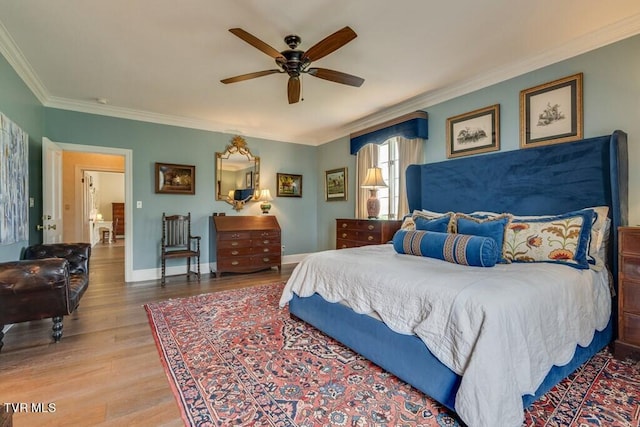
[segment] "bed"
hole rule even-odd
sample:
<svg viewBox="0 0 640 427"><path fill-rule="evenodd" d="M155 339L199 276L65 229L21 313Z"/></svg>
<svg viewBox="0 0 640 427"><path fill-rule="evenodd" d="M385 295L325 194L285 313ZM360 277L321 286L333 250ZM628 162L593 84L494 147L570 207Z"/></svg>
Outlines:
<svg viewBox="0 0 640 427"><path fill-rule="evenodd" d="M468 426L516 426L522 423L522 408L529 405L612 341L616 325L615 291L617 287L617 232L611 232L608 240L605 269L599 272L546 263L516 263L483 269L397 253L389 244L312 254L297 266L282 295L281 306L288 305L291 314L321 330L459 414ZM565 349L549 357L561 362L546 366L534 356L526 365L540 365L545 375L532 380L536 387L516 396L515 412L512 396L495 394L500 384L487 391L469 384L479 378L521 377L520 369L513 373L513 366L484 365L487 369L477 366L471 372L473 357L485 364L487 356L480 357L480 348L487 345L472 344L467 359L453 363L448 358L444 364L432 351L443 357L444 350L426 346L423 333L404 330L395 320L403 315L402 311L379 312L356 298L355 303L343 300L350 284L372 280L357 277L363 269L346 268L359 260L369 260L378 269L387 263L390 270L377 270L375 274L405 292L404 283L413 280L398 263L417 263L428 272L420 275L422 280L469 275L491 281L491 274L510 274L518 280L543 273L552 280L565 280L564 275L585 277L596 288L601 281L612 288L605 298L590 299L596 291L585 293L580 286L574 287L586 295L587 303L605 305L606 317L591 321L590 331L577 331L569 354ZM597 206L607 206L612 231L627 223L627 155L626 134L620 130L610 135L568 143L459 159L437 163L411 166L406 170L407 189L410 211L428 210L438 212L507 212L522 216L560 214ZM333 265L334 275L313 273L313 262ZM342 285L343 293L329 291L319 282L334 282ZM496 360L514 363L506 353L518 353L517 349L495 353ZM507 309L501 324L512 323L508 316L518 317L518 310ZM568 327L559 330L582 329L568 316L563 321ZM492 306L491 299L485 295L466 298L477 298ZM568 304L569 316L584 317ZM477 319L465 326L479 330ZM543 272L526 269L541 266ZM433 318L421 326L439 322ZM511 401L510 407L502 408L503 402ZM414 299L404 293L405 301ZM452 316L445 309L444 316Z"/></svg>

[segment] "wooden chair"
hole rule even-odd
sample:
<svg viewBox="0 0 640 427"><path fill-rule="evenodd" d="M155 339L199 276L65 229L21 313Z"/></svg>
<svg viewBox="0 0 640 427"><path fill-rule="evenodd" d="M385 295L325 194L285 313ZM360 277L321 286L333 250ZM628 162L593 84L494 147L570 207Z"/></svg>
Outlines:
<svg viewBox="0 0 640 427"><path fill-rule="evenodd" d="M192 274L196 275L199 282L200 279L200 244L201 236L191 236L191 217L189 212L187 215L175 215L167 216L164 212L162 217L163 225L163 231L161 249L162 271L161 285L165 287L166 275L166 259L175 258L187 258L187 279ZM195 258L197 269L195 272L191 270L191 258Z"/></svg>

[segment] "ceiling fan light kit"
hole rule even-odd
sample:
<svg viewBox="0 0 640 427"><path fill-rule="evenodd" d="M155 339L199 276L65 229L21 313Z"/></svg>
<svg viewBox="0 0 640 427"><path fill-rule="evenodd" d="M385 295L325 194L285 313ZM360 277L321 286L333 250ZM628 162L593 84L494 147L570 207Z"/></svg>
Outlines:
<svg viewBox="0 0 640 427"><path fill-rule="evenodd" d="M358 36L350 27L346 26L325 38L306 51L298 50L298 46L301 42L301 38L296 35L288 35L283 39L290 49L280 52L258 38L239 28L231 28L230 32L274 59L279 68L250 73L224 79L220 82L227 84L251 79L277 73L286 73L289 77L287 88L288 100L291 105L300 101L300 77L302 73L326 80L359 88L365 80L356 76L337 71L324 68L308 68L312 62L322 58L340 48Z"/></svg>

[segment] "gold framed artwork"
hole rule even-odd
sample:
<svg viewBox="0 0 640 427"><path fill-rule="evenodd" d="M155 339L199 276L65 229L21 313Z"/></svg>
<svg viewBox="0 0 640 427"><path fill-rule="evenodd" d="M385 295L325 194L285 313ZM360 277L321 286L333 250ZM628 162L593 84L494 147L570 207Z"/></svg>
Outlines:
<svg viewBox="0 0 640 427"><path fill-rule="evenodd" d="M191 195L195 194L195 166L164 163L155 163L155 192L162 194L187 194Z"/></svg>
<svg viewBox="0 0 640 427"><path fill-rule="evenodd" d="M520 147L525 148L573 141L583 139L583 74L580 73L520 91Z"/></svg>
<svg viewBox="0 0 640 427"><path fill-rule="evenodd" d="M347 167L335 169L325 171L325 201L346 201L347 199L348 184L347 179Z"/></svg>
<svg viewBox="0 0 640 427"><path fill-rule="evenodd" d="M283 173L277 173L277 190L276 197L302 197L302 175L291 174Z"/></svg>
<svg viewBox="0 0 640 427"><path fill-rule="evenodd" d="M499 111L499 104L490 106L452 117L447 119L446 133L447 147L447 158L451 158L487 152L500 150Z"/></svg>

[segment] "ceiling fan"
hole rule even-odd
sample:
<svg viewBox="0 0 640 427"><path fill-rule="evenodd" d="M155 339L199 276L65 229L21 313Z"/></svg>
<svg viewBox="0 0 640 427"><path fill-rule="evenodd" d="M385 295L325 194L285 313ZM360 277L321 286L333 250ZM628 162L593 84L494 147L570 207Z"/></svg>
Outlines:
<svg viewBox="0 0 640 427"><path fill-rule="evenodd" d="M351 86L360 87L364 81L362 78L330 69L313 67L309 68L311 63L335 51L358 36L350 27L346 26L325 38L305 51L296 49L301 42L301 38L296 35L288 35L283 39L290 49L280 52L251 34L239 28L233 28L229 31L249 44L275 59L275 61L279 68L250 73L224 79L220 81L225 84L233 83L277 73L285 73L289 74L288 87L288 98L289 104L297 103L300 99L300 74L308 74L326 80Z"/></svg>

